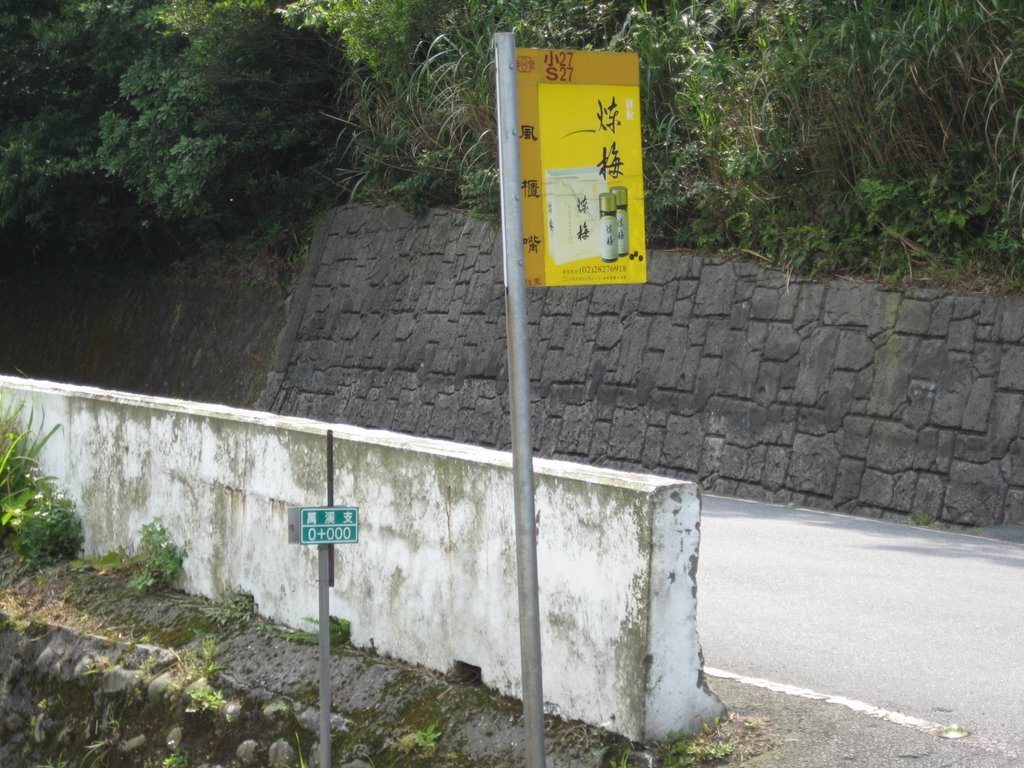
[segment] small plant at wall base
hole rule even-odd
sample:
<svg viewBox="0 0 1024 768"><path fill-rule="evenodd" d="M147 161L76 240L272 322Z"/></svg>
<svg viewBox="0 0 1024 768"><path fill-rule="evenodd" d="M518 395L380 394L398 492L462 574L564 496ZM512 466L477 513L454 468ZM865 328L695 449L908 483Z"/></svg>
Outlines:
<svg viewBox="0 0 1024 768"><path fill-rule="evenodd" d="M136 572L129 583L144 595L155 588L168 587L182 573L184 560L187 555L185 550L174 543L159 517L142 527L140 543L132 563Z"/></svg>
<svg viewBox="0 0 1024 768"><path fill-rule="evenodd" d="M185 712L192 713L219 712L224 705L224 698L222 692L216 689L208 687L204 687L188 692L189 702L186 707Z"/></svg>
<svg viewBox="0 0 1024 768"><path fill-rule="evenodd" d="M59 426L54 427L44 435L38 436L33 428L34 414L29 415L28 424L22 428L23 403L12 403L0 392L0 507L12 506L30 497L33 482L39 481L37 458L42 449Z"/></svg>
<svg viewBox="0 0 1024 768"><path fill-rule="evenodd" d="M351 638L351 625L348 620L331 616L329 620L329 630L330 644L335 647L347 644ZM310 616L302 619L318 628L312 631L283 631L283 636L292 641L315 645L319 643L319 620Z"/></svg>
<svg viewBox="0 0 1024 768"><path fill-rule="evenodd" d="M431 756L436 750L438 740L442 734L436 727L436 723L433 723L428 726L418 731L402 736L399 740L399 747L402 752L407 753L414 751L414 750L425 756Z"/></svg>
<svg viewBox="0 0 1024 768"><path fill-rule="evenodd" d="M60 425L55 426L43 435L33 430L34 414L29 415L27 426L22 427L23 403L11 404L0 395L0 542L8 542L27 567L35 568L78 555L83 539L81 523L74 509L74 503L58 490L53 479L40 473L37 456Z"/></svg>
<svg viewBox="0 0 1024 768"><path fill-rule="evenodd" d="M29 568L36 568L73 557L79 553L83 542L82 524L76 513L73 502L62 494L47 488L35 497L36 503L27 508L16 508L4 511L1 521L12 528L14 535L13 547Z"/></svg>
<svg viewBox="0 0 1024 768"><path fill-rule="evenodd" d="M687 768L691 766L705 765L728 758L735 749L732 741L719 736L717 719L714 727L705 726L702 732L693 736L677 733L669 734L660 746L658 751L666 768Z"/></svg>
<svg viewBox="0 0 1024 768"><path fill-rule="evenodd" d="M226 593L221 599L204 610L211 622L218 627L226 629L228 628L241 629L247 626L256 615L253 595L239 588Z"/></svg>

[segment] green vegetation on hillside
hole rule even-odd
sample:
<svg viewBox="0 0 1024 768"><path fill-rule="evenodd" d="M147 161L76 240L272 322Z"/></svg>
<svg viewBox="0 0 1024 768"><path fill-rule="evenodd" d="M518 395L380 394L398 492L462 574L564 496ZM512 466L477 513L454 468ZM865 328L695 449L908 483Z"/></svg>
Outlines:
<svg viewBox="0 0 1024 768"><path fill-rule="evenodd" d="M130 263L145 257L197 252L200 245L297 254L315 212L351 199L389 199L414 209L450 203L492 214L497 208L491 37L496 28L514 29L522 46L636 50L641 59L648 231L661 244L747 253L768 264L812 274L855 273L893 281L908 276L1021 290L1024 272L1024 6L1005 0L605 0L91 0L9 0L0 16L6 56L0 74L0 243L5 259L23 266L40 260Z"/></svg>
<svg viewBox="0 0 1024 768"><path fill-rule="evenodd" d="M335 170L341 163L338 116L346 110L339 101L347 67L341 52L322 38L283 25L271 3L249 0L210 3L205 0L8 0L0 11L0 27L5 55L0 63L0 101L5 108L0 119L0 258L4 266L127 267L190 254L209 242L219 246L240 237L262 252L295 248L294 235L310 228L306 222L322 207L338 201Z"/></svg>

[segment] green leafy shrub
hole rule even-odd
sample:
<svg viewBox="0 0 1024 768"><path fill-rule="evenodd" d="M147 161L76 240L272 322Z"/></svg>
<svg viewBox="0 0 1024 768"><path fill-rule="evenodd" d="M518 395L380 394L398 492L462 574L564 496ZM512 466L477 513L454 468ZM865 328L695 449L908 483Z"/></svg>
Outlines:
<svg viewBox="0 0 1024 768"><path fill-rule="evenodd" d="M14 0L0 8L5 54L0 64L0 99L6 107L0 118L0 265L36 270L40 266L142 266L205 249L223 251L225 241L240 241L261 256L294 250L318 209L339 202L343 191L331 176L344 162L345 141L338 141L339 101L347 65L339 46L315 34L287 26L275 11L281 3L270 0L46 0Z"/></svg>
<svg viewBox="0 0 1024 768"><path fill-rule="evenodd" d="M365 64L383 81L402 78L408 71L424 41L432 39L436 33L438 22L451 7L456 4L455 0L300 0L285 6L282 10L283 17L295 26L316 28L341 37L345 43L348 57L357 63Z"/></svg>
<svg viewBox="0 0 1024 768"><path fill-rule="evenodd" d="M76 556L81 548L83 539L82 527L73 503L58 490L52 478L42 475L37 460L39 453L58 427L40 436L33 428L33 414L29 415L26 427L21 428L24 403L12 404L0 395L0 540L7 538L27 567L34 568Z"/></svg>
<svg viewBox="0 0 1024 768"><path fill-rule="evenodd" d="M174 543L160 518L156 518L151 522L144 525L141 530L140 542L131 563L135 572L130 581L131 585L144 595L154 589L170 586L183 571L183 563L187 553Z"/></svg>
<svg viewBox="0 0 1024 768"><path fill-rule="evenodd" d="M30 509L5 513L4 520L12 526L15 532L14 548L29 567L37 567L73 558L79 554L83 543L82 525L72 501L49 488Z"/></svg>

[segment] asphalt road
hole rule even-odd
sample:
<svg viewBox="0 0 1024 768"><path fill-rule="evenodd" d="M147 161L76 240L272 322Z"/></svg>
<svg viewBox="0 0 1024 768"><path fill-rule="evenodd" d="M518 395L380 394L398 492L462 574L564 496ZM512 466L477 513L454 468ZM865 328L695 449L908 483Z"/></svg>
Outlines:
<svg viewBox="0 0 1024 768"><path fill-rule="evenodd" d="M839 515L705 496L698 578L698 625L707 667L854 700L941 725L957 724L969 730L972 742L1024 761L1024 545Z"/></svg>

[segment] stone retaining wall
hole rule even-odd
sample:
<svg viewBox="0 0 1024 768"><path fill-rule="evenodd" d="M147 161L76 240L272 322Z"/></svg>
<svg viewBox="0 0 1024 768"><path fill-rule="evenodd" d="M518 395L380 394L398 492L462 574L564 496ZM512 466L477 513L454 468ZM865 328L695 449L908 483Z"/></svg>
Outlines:
<svg viewBox="0 0 1024 768"><path fill-rule="evenodd" d="M646 286L533 289L529 292L534 436L538 455L698 479L706 490L758 499L804 504L874 516L906 515L974 525L1024 521L1024 300L931 290L896 291L858 282L804 282L753 265L671 251L652 252ZM504 306L499 241L493 226L457 212L437 211L416 219L391 208L355 206L335 210L322 221L278 344L276 362L259 405L277 412L506 448L509 444Z"/></svg>
<svg viewBox="0 0 1024 768"><path fill-rule="evenodd" d="M194 276L179 273L163 275L85 275L73 273L32 278L0 276L0 297L5 311L0 318L0 373L246 407L258 397L272 362L274 340L285 321L285 288L238 277Z"/></svg>

